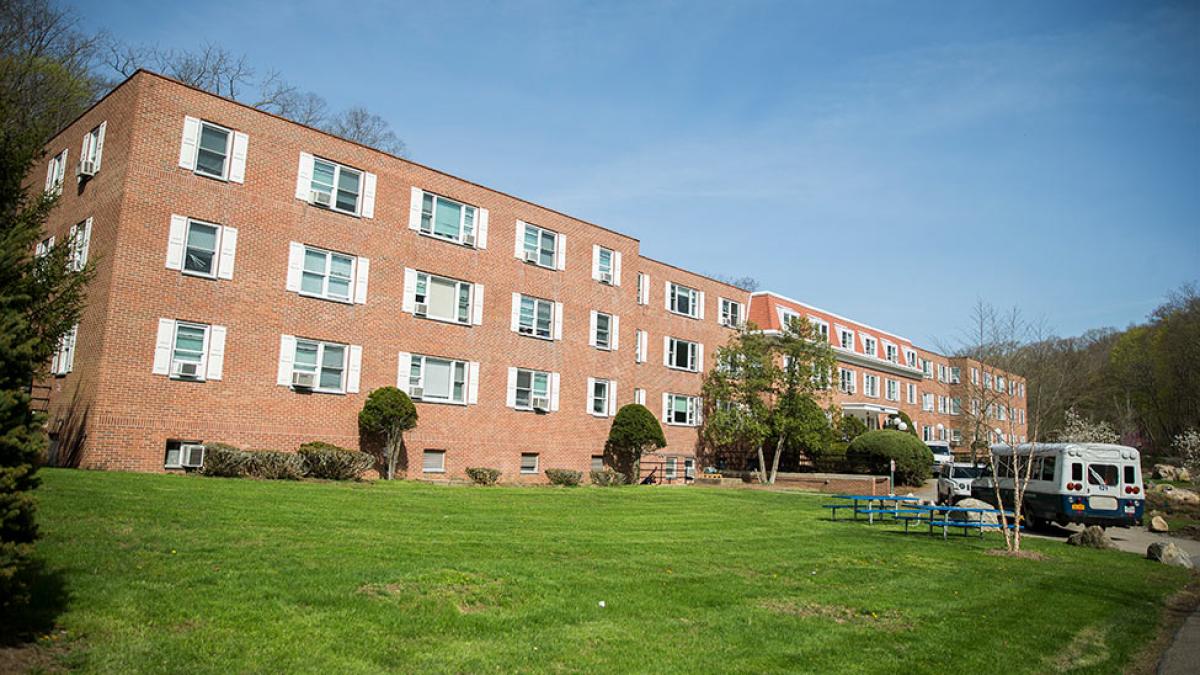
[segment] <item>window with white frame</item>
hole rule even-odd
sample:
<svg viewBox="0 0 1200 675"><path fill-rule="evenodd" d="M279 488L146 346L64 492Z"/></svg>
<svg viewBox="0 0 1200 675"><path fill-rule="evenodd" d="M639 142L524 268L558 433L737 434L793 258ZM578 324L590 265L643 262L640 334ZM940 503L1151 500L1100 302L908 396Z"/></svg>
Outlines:
<svg viewBox="0 0 1200 675"><path fill-rule="evenodd" d="M927 359L921 359L921 367L925 378L929 379L933 379L933 366L932 362Z"/></svg>
<svg viewBox="0 0 1200 675"><path fill-rule="evenodd" d="M923 425L922 430L922 435L923 441L928 442L934 440L933 435L933 430L931 426L927 425Z"/></svg>
<svg viewBox="0 0 1200 675"><path fill-rule="evenodd" d="M995 390L1001 393L1005 392L1006 384L1006 379L1002 376L996 376L995 385Z"/></svg>
<svg viewBox="0 0 1200 675"><path fill-rule="evenodd" d="M238 232L237 228L210 223L173 214L170 219L166 263L168 269L178 270L187 275L215 279L233 279ZM301 263L302 249L301 245L293 243L291 254L297 258L289 260L289 275L292 264L297 267L295 282L296 287L288 290L298 290L299 281L298 270Z"/></svg>
<svg viewBox="0 0 1200 675"><path fill-rule="evenodd" d="M82 271L86 265L88 257L92 227L92 218L88 217L85 221L72 226L70 230L69 241L71 246L68 261L68 269L75 272Z"/></svg>
<svg viewBox="0 0 1200 675"><path fill-rule="evenodd" d="M423 451L423 462L422 469L424 473L445 473L445 458L446 452L443 450L432 450L428 449Z"/></svg>
<svg viewBox="0 0 1200 675"><path fill-rule="evenodd" d="M606 379L591 379L590 383L588 408L590 413L597 416L608 416L610 411L610 382Z"/></svg>
<svg viewBox="0 0 1200 675"><path fill-rule="evenodd" d="M961 415L961 398L954 397L949 399L949 414L954 415Z"/></svg>
<svg viewBox="0 0 1200 675"><path fill-rule="evenodd" d="M664 478L667 480L674 480L677 476L677 458L673 457L669 457L665 459L664 474Z"/></svg>
<svg viewBox="0 0 1200 675"><path fill-rule="evenodd" d="M635 363L643 363L647 361L648 355L648 333L643 330L639 329L635 331Z"/></svg>
<svg viewBox="0 0 1200 675"><path fill-rule="evenodd" d="M741 303L725 298L720 298L720 324L729 327L737 327L743 322L743 307Z"/></svg>
<svg viewBox="0 0 1200 675"><path fill-rule="evenodd" d="M1007 421L1007 407L1004 405L998 405L997 409L998 413L998 421Z"/></svg>
<svg viewBox="0 0 1200 675"><path fill-rule="evenodd" d="M514 407L523 410L542 410L547 411L551 408L549 402L550 394L550 373L525 369L517 369L515 381L515 400Z"/></svg>
<svg viewBox="0 0 1200 675"><path fill-rule="evenodd" d="M938 433L938 440L943 441L947 441L947 429L940 425L937 431Z"/></svg>
<svg viewBox="0 0 1200 675"><path fill-rule="evenodd" d="M617 285L617 273L616 264L617 254L610 249L596 245L594 248L594 273L593 278L598 281L605 284L613 285Z"/></svg>
<svg viewBox="0 0 1200 675"><path fill-rule="evenodd" d="M886 382L885 396L887 400L894 401L899 401L900 399L899 382L891 379L887 379Z"/></svg>
<svg viewBox="0 0 1200 675"><path fill-rule="evenodd" d="M915 384L907 383L906 386L906 397L907 403L912 404L917 404L917 388Z"/></svg>
<svg viewBox="0 0 1200 675"><path fill-rule="evenodd" d="M207 355L208 325L189 323L180 321L175 323L175 330L174 343L172 351L172 377L180 377L181 365L190 364L195 367L187 371L194 374L187 376L192 379L203 379L204 366Z"/></svg>
<svg viewBox="0 0 1200 675"><path fill-rule="evenodd" d="M551 301L530 296L520 295L519 300L518 333L544 339L553 339L554 315L555 304Z"/></svg>
<svg viewBox="0 0 1200 675"><path fill-rule="evenodd" d="M1026 395L1026 386L1024 383L1020 383L1018 387L1019 397L1024 399Z"/></svg>
<svg viewBox="0 0 1200 675"><path fill-rule="evenodd" d="M838 328L840 348L847 350L852 351L854 350L854 331L844 328Z"/></svg>
<svg viewBox="0 0 1200 675"><path fill-rule="evenodd" d="M946 366L942 364L937 364L937 378L939 382L946 382L948 379L947 374L947 370Z"/></svg>
<svg viewBox="0 0 1200 675"><path fill-rule="evenodd" d="M202 457L202 442L198 440L168 440L165 447L164 468L169 469L173 469L196 468L195 464L197 457L195 454L188 456L189 452L184 450L186 446L189 450L194 450L196 446L201 446L201 453L199 456ZM185 468L185 462L189 465Z"/></svg>
<svg viewBox="0 0 1200 675"><path fill-rule="evenodd" d="M98 172L101 164L104 139L106 127L106 121L102 123L84 135L82 144L79 171L81 177L91 176Z"/></svg>
<svg viewBox="0 0 1200 675"><path fill-rule="evenodd" d="M307 374L312 376L303 375L299 382L294 378L293 385L324 392L341 393L345 391L345 382L347 355L347 345L299 338L296 339L293 369L293 374ZM303 386L311 382L311 387Z"/></svg>
<svg viewBox="0 0 1200 675"><path fill-rule="evenodd" d="M950 367L950 384L961 384L961 367Z"/></svg>
<svg viewBox="0 0 1200 675"><path fill-rule="evenodd" d="M434 402L463 404L467 403L467 382L469 365L466 361L412 354L410 359L408 391L412 398L426 402Z"/></svg>
<svg viewBox="0 0 1200 675"><path fill-rule="evenodd" d="M664 420L668 425L697 426L699 421L700 401L699 397L667 393L664 397Z"/></svg>
<svg viewBox="0 0 1200 675"><path fill-rule="evenodd" d="M977 416L979 415L980 409L980 400L976 398L972 398L970 402L971 404L971 414Z"/></svg>
<svg viewBox="0 0 1200 675"><path fill-rule="evenodd" d="M549 269L557 269L559 265L558 253L559 245L559 233L528 223L524 223L523 240L523 246L524 260Z"/></svg>
<svg viewBox="0 0 1200 675"><path fill-rule="evenodd" d="M797 312L784 308L779 308L780 323L781 329L786 330L792 325L793 321L801 318Z"/></svg>
<svg viewBox="0 0 1200 675"><path fill-rule="evenodd" d="M848 394L852 394L856 392L856 380L855 371L843 368L839 368L839 388L842 393Z"/></svg>
<svg viewBox="0 0 1200 675"><path fill-rule="evenodd" d="M305 246L301 276L300 293L304 295L343 302L351 302L354 278L355 256Z"/></svg>
<svg viewBox="0 0 1200 675"><path fill-rule="evenodd" d="M477 208L428 192L423 192L419 229L421 233L454 242L469 245L475 245Z"/></svg>
<svg viewBox="0 0 1200 675"><path fill-rule="evenodd" d="M645 406L646 402L646 390L643 388L634 388L634 403Z"/></svg>
<svg viewBox="0 0 1200 675"><path fill-rule="evenodd" d="M950 438L951 442L957 445L962 443L962 433L960 429L950 429Z"/></svg>
<svg viewBox="0 0 1200 675"><path fill-rule="evenodd" d="M199 124L199 132L194 171L198 174L223 180L227 178L233 137L233 131L202 120Z"/></svg>
<svg viewBox="0 0 1200 675"><path fill-rule="evenodd" d="M907 366L911 368L918 368L918 359L917 355L915 351L910 349L905 349L904 352Z"/></svg>
<svg viewBox="0 0 1200 675"><path fill-rule="evenodd" d="M936 400L937 402L937 412L942 414L946 413L946 400L944 396L938 395Z"/></svg>
<svg viewBox="0 0 1200 675"><path fill-rule="evenodd" d="M822 369L817 365L813 363L812 370L812 380L814 387L818 390L826 390L831 387L832 373L832 369Z"/></svg>
<svg viewBox="0 0 1200 675"><path fill-rule="evenodd" d="M702 293L698 290L671 282L667 282L668 306L669 310L677 314L697 318L701 316L700 302Z"/></svg>
<svg viewBox="0 0 1200 675"><path fill-rule="evenodd" d="M536 453L522 453L520 461L520 474L537 474L539 471L539 455Z"/></svg>
<svg viewBox="0 0 1200 675"><path fill-rule="evenodd" d="M55 236L50 236L37 243L35 250L35 258L41 258L49 254L55 245Z"/></svg>
<svg viewBox="0 0 1200 675"><path fill-rule="evenodd" d="M650 282L649 277L646 273L639 272L636 279L637 293L637 300L638 304L643 305L649 304L649 286Z"/></svg>
<svg viewBox="0 0 1200 675"><path fill-rule="evenodd" d="M862 338L864 353L871 356L878 356L878 345L877 341L874 337L864 334Z"/></svg>
<svg viewBox="0 0 1200 675"><path fill-rule="evenodd" d="M592 329L591 342L594 347L604 350L611 350L616 348L616 341L615 334L617 322L614 316L606 313L592 311Z"/></svg>
<svg viewBox="0 0 1200 675"><path fill-rule="evenodd" d="M898 346L890 343L885 343L885 359L891 362L897 363L899 358Z"/></svg>
<svg viewBox="0 0 1200 675"><path fill-rule="evenodd" d="M928 412L932 412L934 409L934 402L935 398L933 393L924 393L922 396L922 410Z"/></svg>
<svg viewBox="0 0 1200 675"><path fill-rule="evenodd" d="M979 372L977 368L971 366L970 371L970 380L971 384L975 385L979 385Z"/></svg>
<svg viewBox="0 0 1200 675"><path fill-rule="evenodd" d="M173 378L198 381L222 379L226 332L226 327L164 318L159 319L152 373L166 376Z"/></svg>
<svg viewBox="0 0 1200 675"><path fill-rule="evenodd" d="M57 376L64 376L73 370L73 363L77 340L78 330L77 323L60 338L57 349L53 356L51 366L51 374Z"/></svg>
<svg viewBox="0 0 1200 675"><path fill-rule="evenodd" d="M808 319L817 334L826 342L828 342L830 338L830 327L828 322L813 316L809 316Z"/></svg>
<svg viewBox="0 0 1200 675"><path fill-rule="evenodd" d="M700 343L668 337L667 342L667 365L672 368L696 372L700 369L699 363Z"/></svg>
<svg viewBox="0 0 1200 675"><path fill-rule="evenodd" d="M990 390L992 389L992 374L984 371L983 376L984 388Z"/></svg>
<svg viewBox="0 0 1200 675"><path fill-rule="evenodd" d="M311 184L312 196L311 200L314 204L352 215L359 215L363 184L363 172L325 159L314 157Z"/></svg>
<svg viewBox="0 0 1200 675"><path fill-rule="evenodd" d="M418 271L415 276L414 313L418 316L454 323L467 324L472 323L472 296L476 291L473 284L468 282Z"/></svg>
<svg viewBox="0 0 1200 675"><path fill-rule="evenodd" d="M871 397L879 397L879 376L869 373L864 373L863 381L864 387L864 395Z"/></svg>
<svg viewBox="0 0 1200 675"><path fill-rule="evenodd" d="M47 193L61 194L64 181L68 151L65 149L58 154L51 158L48 165L45 189Z"/></svg>

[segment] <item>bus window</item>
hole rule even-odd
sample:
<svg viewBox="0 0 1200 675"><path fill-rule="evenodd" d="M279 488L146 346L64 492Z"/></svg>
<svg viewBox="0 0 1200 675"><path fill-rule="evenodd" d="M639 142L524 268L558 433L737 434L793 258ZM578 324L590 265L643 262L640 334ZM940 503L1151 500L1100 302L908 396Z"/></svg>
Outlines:
<svg viewBox="0 0 1200 675"><path fill-rule="evenodd" d="M1119 476L1118 467L1114 465L1102 464L1090 464L1088 467L1088 484L1095 485L1116 486L1119 481Z"/></svg>
<svg viewBox="0 0 1200 675"><path fill-rule="evenodd" d="M1050 481L1054 480L1055 469L1056 465L1056 457L1052 456L1046 456L1044 460L1041 473L1041 480L1045 480Z"/></svg>
<svg viewBox="0 0 1200 675"><path fill-rule="evenodd" d="M1130 465L1126 465L1124 468L1124 483L1130 485L1135 484L1135 473L1134 466Z"/></svg>
<svg viewBox="0 0 1200 675"><path fill-rule="evenodd" d="M1082 481L1083 477L1083 465L1080 463L1071 463L1071 479L1074 481Z"/></svg>

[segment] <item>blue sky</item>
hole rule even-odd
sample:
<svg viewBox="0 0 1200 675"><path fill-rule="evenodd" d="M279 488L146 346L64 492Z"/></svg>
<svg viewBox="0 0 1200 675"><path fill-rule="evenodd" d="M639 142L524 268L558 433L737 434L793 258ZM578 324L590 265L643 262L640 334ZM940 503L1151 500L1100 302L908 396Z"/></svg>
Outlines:
<svg viewBox="0 0 1200 675"><path fill-rule="evenodd" d="M1142 320L1171 288L1200 277L1200 3L1072 2L554 2L225 2L108 1L76 3L85 23L131 42L186 48L211 40L248 55L252 63L326 97L335 109L359 103L387 118L408 145L411 159L638 237L644 254L700 272L755 276L763 287L932 345L963 328L977 298L1045 321L1061 335Z"/></svg>

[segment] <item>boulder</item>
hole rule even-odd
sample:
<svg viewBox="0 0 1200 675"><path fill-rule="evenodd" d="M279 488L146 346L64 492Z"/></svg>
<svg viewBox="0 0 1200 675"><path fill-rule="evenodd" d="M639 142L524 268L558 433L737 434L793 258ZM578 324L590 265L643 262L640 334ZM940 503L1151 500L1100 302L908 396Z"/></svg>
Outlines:
<svg viewBox="0 0 1200 675"><path fill-rule="evenodd" d="M970 522L980 522L994 524L998 523L998 515L993 513L968 513L953 511L949 515L949 519ZM957 502L954 506L966 508L976 508L993 509L993 506L983 501L972 498L966 498Z"/></svg>
<svg viewBox="0 0 1200 675"><path fill-rule="evenodd" d="M1200 495L1194 491L1165 484L1155 485L1153 491L1159 494L1172 506L1200 506Z"/></svg>
<svg viewBox="0 0 1200 675"><path fill-rule="evenodd" d="M1156 464L1153 468L1153 477L1163 480L1170 481L1191 481L1190 473L1187 468L1164 464Z"/></svg>
<svg viewBox="0 0 1200 675"><path fill-rule="evenodd" d="M1151 532L1162 533L1169 531L1169 526L1165 519L1158 515L1156 515L1151 518L1148 528Z"/></svg>
<svg viewBox="0 0 1200 675"><path fill-rule="evenodd" d="M1177 566L1189 569L1193 569L1194 565L1189 555L1185 552L1173 542L1155 542L1148 547L1146 558L1157 561L1167 565Z"/></svg>
<svg viewBox="0 0 1200 675"><path fill-rule="evenodd" d="M1067 542L1070 545L1100 549L1111 549L1115 550L1117 547L1101 528L1095 525L1086 527L1083 531L1072 534L1068 537Z"/></svg>

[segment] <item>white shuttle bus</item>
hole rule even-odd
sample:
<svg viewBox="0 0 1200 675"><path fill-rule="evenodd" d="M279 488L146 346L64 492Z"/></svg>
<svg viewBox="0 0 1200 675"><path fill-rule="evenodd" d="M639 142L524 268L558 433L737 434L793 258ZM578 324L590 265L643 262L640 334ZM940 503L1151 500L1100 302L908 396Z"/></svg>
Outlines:
<svg viewBox="0 0 1200 675"><path fill-rule="evenodd" d="M996 465L999 488L1006 507L1011 509L1014 485L1012 456L1016 453L1023 460L1032 454L1033 466L1023 499L1027 525L1034 526L1046 522L1128 527L1142 524L1145 498L1138 450L1125 446L1096 443L1039 443L1014 446L991 445L991 455ZM995 482L989 469L972 484L972 496L996 506ZM1022 474L1026 465L1020 461Z"/></svg>

